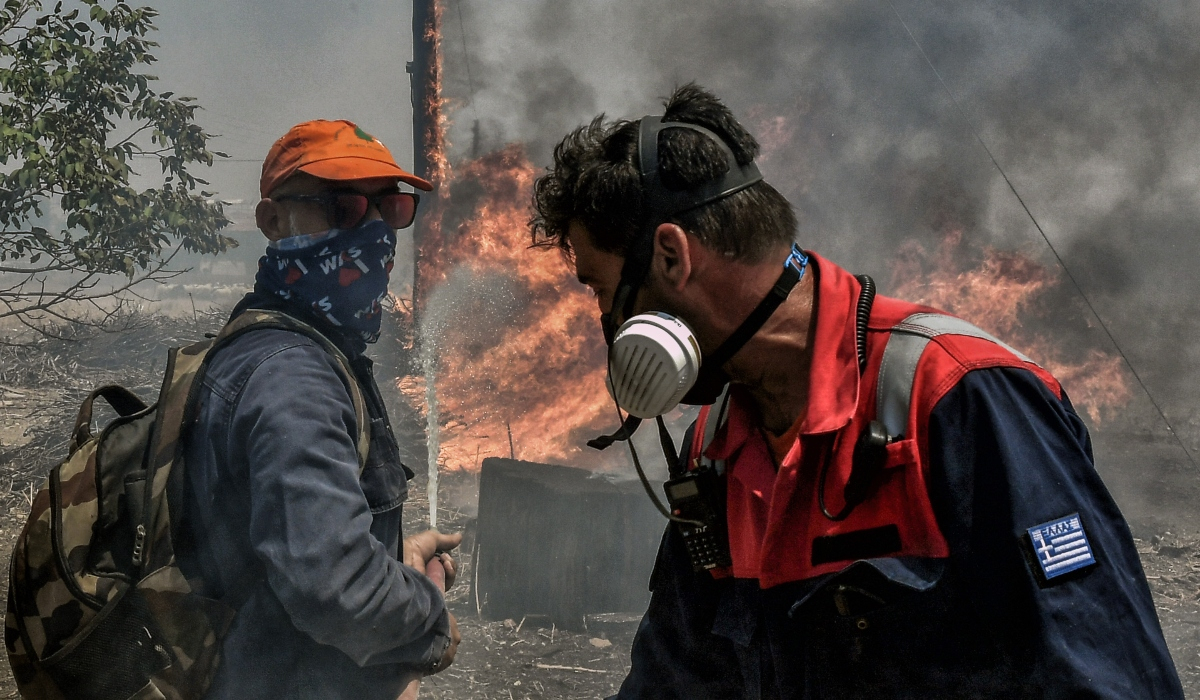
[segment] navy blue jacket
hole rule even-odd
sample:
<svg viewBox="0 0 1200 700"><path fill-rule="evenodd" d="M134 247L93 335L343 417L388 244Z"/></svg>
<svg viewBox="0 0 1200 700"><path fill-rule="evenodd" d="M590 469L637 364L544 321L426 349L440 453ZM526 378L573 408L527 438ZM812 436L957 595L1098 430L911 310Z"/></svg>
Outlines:
<svg viewBox="0 0 1200 700"><path fill-rule="evenodd" d="M651 580L652 600L634 640L631 670L620 691L618 700L694 698L870 699L1181 699L1183 695L1129 529L1094 468L1088 431L1065 398L1060 402L1037 377L1023 369L1001 368L971 371L935 407L929 423L931 501L952 555L948 559L884 558L857 562L839 573L761 590L755 580L718 579L692 572L678 534L668 527ZM1044 583L1024 537L1027 529L1078 512L1098 565Z"/></svg>
<svg viewBox="0 0 1200 700"><path fill-rule="evenodd" d="M334 361L315 341L299 333L274 329L250 331L214 355L197 397L197 417L185 439L187 481L179 557L186 573L203 581L206 594L240 608L223 645L219 670L206 698L395 700L408 673L429 668L444 653L450 625L441 592L422 574L400 563L401 506L407 495L407 479L363 347L328 333L350 356L373 418L369 460L360 477L356 443L358 433L348 388Z"/></svg>

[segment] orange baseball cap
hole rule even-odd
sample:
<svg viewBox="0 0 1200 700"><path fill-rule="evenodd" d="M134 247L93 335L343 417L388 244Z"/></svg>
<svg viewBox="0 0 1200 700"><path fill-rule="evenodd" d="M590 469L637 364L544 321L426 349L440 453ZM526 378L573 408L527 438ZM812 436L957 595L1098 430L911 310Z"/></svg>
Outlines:
<svg viewBox="0 0 1200 700"><path fill-rule="evenodd" d="M350 121L313 120L296 125L273 144L263 164L260 185L261 196L265 198L289 177L299 171L327 180L354 180L378 177L394 177L414 187L428 191L433 189L431 183L400 168L389 150L378 140Z"/></svg>

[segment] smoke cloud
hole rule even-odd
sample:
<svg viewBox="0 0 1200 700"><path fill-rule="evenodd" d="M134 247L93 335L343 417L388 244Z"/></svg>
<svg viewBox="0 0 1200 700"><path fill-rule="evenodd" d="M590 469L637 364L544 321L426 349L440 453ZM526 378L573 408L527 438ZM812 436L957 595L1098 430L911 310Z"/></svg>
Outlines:
<svg viewBox="0 0 1200 700"><path fill-rule="evenodd" d="M1117 353L1026 212L1027 207L1189 448L1200 453L1200 415L1195 400L1200 284L1191 269L1200 252L1193 230L1200 205L1200 126L1197 122L1200 17L1178 4L1094 2L964 4L913 0L815 1L564 2L516 0L502 4L460 0L448 3L444 22L445 88L453 110L450 137L455 161L512 142L523 142L536 165L549 164L553 146L567 131L603 111L612 119L661 112L661 97L691 79L720 95L763 142L762 170L796 206L800 217L799 241L856 272L874 275L885 294L905 282L893 278L898 251L919 246L933 256L951 229L964 230L963 266L990 249L1024 252L1048 268L1055 284L1023 315L1035 334L1054 336L1067 351ZM1098 437L1101 467L1129 503L1148 504L1193 476L1177 446L1154 453L1155 473L1135 486L1124 464L1142 474L1129 445L1133 434L1167 434L1154 406L1135 384L1135 398ZM1024 201L1024 207L994 164L993 156Z"/></svg>
<svg viewBox="0 0 1200 700"><path fill-rule="evenodd" d="M451 100L453 162L521 141L536 166L548 165L553 146L567 131L602 112L615 119L661 112L661 100L677 85L694 80L720 95L761 140L763 173L798 207L800 241L853 271L874 275L885 294L904 284L893 276L898 249L918 245L933 255L950 229L962 228L967 259L991 248L1028 254L1047 267L1057 283L1025 316L1070 349L1115 351L979 140L986 144L1189 448L1200 454L1200 404L1195 400L1200 356L1200 278L1191 270L1200 254L1194 223L1200 219L1200 75L1200 17L1184 3L1097 1L958 3L941 0L745 0L620 0L448 0L444 19L445 93ZM296 121L316 117L356 119L387 143L404 163L411 163L410 101L404 63L411 58L410 5L368 0L336 5L311 0L287 5L174 1L162 3L159 73L176 91L201 97L206 127L227 134L221 145L239 159L260 159L273 140ZM1119 420L1096 432L1102 471L1107 458L1141 468L1140 458L1191 474L1179 449L1135 450L1122 435L1165 433L1155 409L1135 385L1135 397ZM214 168L213 185L226 198L255 198L258 165L229 163ZM1183 482L1156 478L1166 493Z"/></svg>

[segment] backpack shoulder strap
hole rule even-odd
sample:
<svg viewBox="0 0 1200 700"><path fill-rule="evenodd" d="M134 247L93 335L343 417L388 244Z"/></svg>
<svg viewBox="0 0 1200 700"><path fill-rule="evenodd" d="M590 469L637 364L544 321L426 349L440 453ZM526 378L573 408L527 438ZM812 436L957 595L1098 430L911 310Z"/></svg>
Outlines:
<svg viewBox="0 0 1200 700"><path fill-rule="evenodd" d="M249 309L240 314L223 328L214 341L213 349L221 347L240 335L253 330L271 328L298 332L317 342L336 362L348 385L358 428L357 448L360 470L365 467L370 444L370 419L365 398L349 360L339 348L316 328L282 312L270 310Z"/></svg>
<svg viewBox="0 0 1200 700"><path fill-rule="evenodd" d="M170 350L157 405L145 494L146 522L140 529L135 549L145 542L145 551L135 551L138 566L149 566L149 570L173 560L172 537L177 535L178 522L168 516L168 503L179 503L183 484L179 474L172 467L178 458L183 430L193 417L196 393L210 359L216 351L244 333L259 329L272 328L298 332L312 339L334 358L348 386L358 428L356 447L360 473L365 466L370 446L370 421L364 396L347 358L330 340L310 325L278 311L252 309L240 314L220 331L215 338Z"/></svg>
<svg viewBox="0 0 1200 700"><path fill-rule="evenodd" d="M1028 357L988 333L964 320L944 314L932 313L918 313L909 316L893 327L885 348L877 382L876 415L886 428L889 436L901 436L906 430L917 366L930 340L941 335L959 335L988 340L1008 350L1023 361L1033 363Z"/></svg>

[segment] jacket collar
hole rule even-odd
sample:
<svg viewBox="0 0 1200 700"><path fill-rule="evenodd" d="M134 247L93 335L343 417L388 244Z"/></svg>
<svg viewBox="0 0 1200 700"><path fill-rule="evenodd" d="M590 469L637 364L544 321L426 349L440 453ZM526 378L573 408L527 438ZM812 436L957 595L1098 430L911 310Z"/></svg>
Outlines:
<svg viewBox="0 0 1200 700"><path fill-rule="evenodd" d="M857 408L860 381L855 338L855 313L861 284L844 269L814 253L808 253L815 282L815 327L807 404L799 435L836 432L851 422ZM746 394L735 385L730 392L729 417L725 429L718 433L706 455L713 459L726 459L736 453L750 436L757 433L760 423L757 411Z"/></svg>
<svg viewBox="0 0 1200 700"><path fill-rule="evenodd" d="M279 297L256 288L245 296L235 307L231 313L230 321L244 311L251 308L285 313L315 328L337 346L349 359L354 360L364 354L367 344L360 338L351 337L341 332L326 321L314 315L304 308Z"/></svg>

